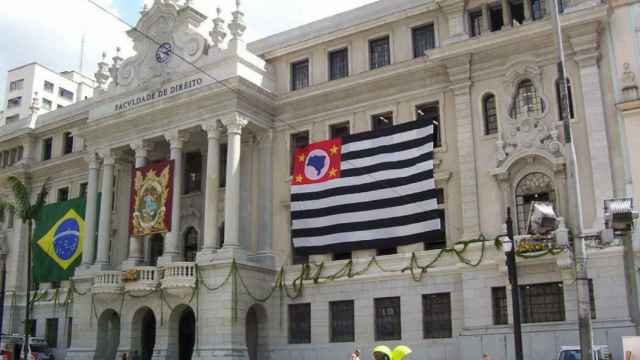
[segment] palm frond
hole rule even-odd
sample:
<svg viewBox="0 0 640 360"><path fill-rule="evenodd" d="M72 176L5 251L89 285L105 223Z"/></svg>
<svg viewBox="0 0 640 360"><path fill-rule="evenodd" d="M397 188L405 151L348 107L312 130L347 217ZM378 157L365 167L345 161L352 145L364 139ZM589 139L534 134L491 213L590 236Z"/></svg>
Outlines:
<svg viewBox="0 0 640 360"><path fill-rule="evenodd" d="M40 191L37 196L35 203L30 207L30 211L29 218L35 220L46 203L46 199L48 195L50 190L50 186L51 178L48 177L43 184Z"/></svg>
<svg viewBox="0 0 640 360"><path fill-rule="evenodd" d="M10 187L13 194L15 205L15 209L19 215L22 220L26 219L30 211L30 193L27 187L20 179L15 176L9 176L6 180Z"/></svg>

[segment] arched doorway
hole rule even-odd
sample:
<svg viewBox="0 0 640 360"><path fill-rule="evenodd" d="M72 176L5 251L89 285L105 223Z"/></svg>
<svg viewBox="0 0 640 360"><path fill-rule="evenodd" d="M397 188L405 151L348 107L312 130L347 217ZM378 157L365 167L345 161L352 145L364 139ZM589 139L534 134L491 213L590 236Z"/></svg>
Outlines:
<svg viewBox="0 0 640 360"><path fill-rule="evenodd" d="M184 260L187 262L195 262L196 256L198 249L198 233L194 227L189 227L184 234Z"/></svg>
<svg viewBox="0 0 640 360"><path fill-rule="evenodd" d="M528 217L532 202L537 201L549 202L556 205L556 198L553 181L550 177L540 172L534 172L525 176L519 181L515 191L518 229L519 234L526 234Z"/></svg>
<svg viewBox="0 0 640 360"><path fill-rule="evenodd" d="M249 360L262 360L267 358L268 346L266 333L267 319L267 314L263 306L259 304L253 304L247 312L245 323L245 337Z"/></svg>
<svg viewBox="0 0 640 360"><path fill-rule="evenodd" d="M170 338L167 358L182 360L190 360L193 354L196 336L196 320L194 311L189 305L181 304L174 309L170 317L169 337Z"/></svg>
<svg viewBox="0 0 640 360"><path fill-rule="evenodd" d="M97 360L115 360L116 358L120 337L120 317L113 309L108 309L102 313L98 320L97 343L94 359Z"/></svg>
<svg viewBox="0 0 640 360"><path fill-rule="evenodd" d="M135 312L132 323L132 350L138 352L142 360L151 360L152 357L156 339L156 318L152 310L147 307L142 307Z"/></svg>
<svg viewBox="0 0 640 360"><path fill-rule="evenodd" d="M150 266L157 266L158 258L162 256L164 248L164 237L160 234L155 234L150 237L149 241L150 251L150 257L149 262Z"/></svg>

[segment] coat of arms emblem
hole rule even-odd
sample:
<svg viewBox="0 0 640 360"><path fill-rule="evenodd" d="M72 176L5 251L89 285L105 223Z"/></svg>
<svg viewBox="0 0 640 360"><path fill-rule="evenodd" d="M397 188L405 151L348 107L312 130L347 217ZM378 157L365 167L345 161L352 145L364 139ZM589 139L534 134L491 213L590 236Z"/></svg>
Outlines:
<svg viewBox="0 0 640 360"><path fill-rule="evenodd" d="M131 211L131 232L133 236L140 237L156 233L162 233L170 231L170 221L173 163L172 161L164 161L148 165L148 166L135 169L135 175L133 179Z"/></svg>

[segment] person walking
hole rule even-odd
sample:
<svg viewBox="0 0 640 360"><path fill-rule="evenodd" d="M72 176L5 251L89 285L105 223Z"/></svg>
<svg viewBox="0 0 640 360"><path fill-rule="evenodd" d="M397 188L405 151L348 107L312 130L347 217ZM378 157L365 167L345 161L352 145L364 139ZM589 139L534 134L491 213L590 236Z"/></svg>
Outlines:
<svg viewBox="0 0 640 360"><path fill-rule="evenodd" d="M351 360L360 360L360 352L357 348L352 354L351 356Z"/></svg>
<svg viewBox="0 0 640 360"><path fill-rule="evenodd" d="M484 353L482 357L482 360L491 360L488 354L486 353Z"/></svg>

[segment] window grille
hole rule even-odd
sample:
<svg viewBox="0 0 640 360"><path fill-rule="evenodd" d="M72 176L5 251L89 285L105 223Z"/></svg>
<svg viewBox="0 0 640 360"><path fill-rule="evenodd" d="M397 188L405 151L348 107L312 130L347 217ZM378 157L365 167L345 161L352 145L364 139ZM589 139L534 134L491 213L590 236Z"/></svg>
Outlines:
<svg viewBox="0 0 640 360"><path fill-rule="evenodd" d="M375 312L375 341L401 340L401 314L400 297L374 298Z"/></svg>
<svg viewBox="0 0 640 360"><path fill-rule="evenodd" d="M563 286L561 282L548 283L525 285L520 286L520 294L522 305L523 323L537 323L542 322L565 321L565 315Z"/></svg>
<svg viewBox="0 0 640 360"><path fill-rule="evenodd" d="M389 65L390 63L390 49L389 36L384 37L380 38L369 41L370 65L370 70L372 70Z"/></svg>
<svg viewBox="0 0 640 360"><path fill-rule="evenodd" d="M309 63L308 59L307 59L291 64L291 90L293 91L308 87L309 85Z"/></svg>
<svg viewBox="0 0 640 360"><path fill-rule="evenodd" d="M335 80L347 77L349 73L348 50L347 48L343 48L345 49L336 50L329 53L329 67L330 73L329 80Z"/></svg>
<svg viewBox="0 0 640 360"><path fill-rule="evenodd" d="M331 330L330 337L331 342L353 342L355 337L354 332L354 300L347 300L345 301L338 301L330 302L330 325L331 323L330 332Z"/></svg>
<svg viewBox="0 0 640 360"><path fill-rule="evenodd" d="M414 54L414 58L416 58L424 56L425 51L429 49L435 48L435 33L433 24L429 24L418 27L412 29L412 37Z"/></svg>
<svg viewBox="0 0 640 360"><path fill-rule="evenodd" d="M485 96L483 103L484 117L485 124L484 128L485 132L485 135L489 135L497 133L498 131L497 111L496 106L496 97L492 94L488 94L490 95Z"/></svg>
<svg viewBox="0 0 640 360"><path fill-rule="evenodd" d="M452 330L451 307L450 293L440 293L436 294L426 294L422 296L423 318L423 336L425 339L430 338L448 338L452 337Z"/></svg>
<svg viewBox="0 0 640 360"><path fill-rule="evenodd" d="M288 308L289 316L289 344L302 344L311 342L311 310L309 302L302 304L290 304Z"/></svg>
<svg viewBox="0 0 640 360"><path fill-rule="evenodd" d="M507 300L506 287L492 287L492 297L493 319L493 325L504 325L508 324L508 309Z"/></svg>

